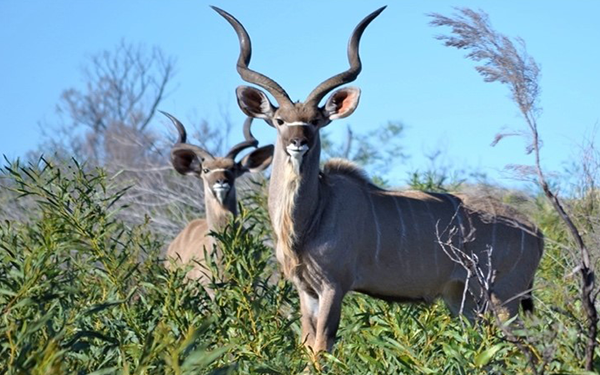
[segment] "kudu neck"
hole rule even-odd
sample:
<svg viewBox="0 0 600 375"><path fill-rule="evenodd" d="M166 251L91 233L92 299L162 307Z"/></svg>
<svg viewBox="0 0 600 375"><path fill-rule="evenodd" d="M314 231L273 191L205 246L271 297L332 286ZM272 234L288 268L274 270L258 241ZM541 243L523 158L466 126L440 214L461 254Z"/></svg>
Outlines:
<svg viewBox="0 0 600 375"><path fill-rule="evenodd" d="M204 189L205 213L209 231L213 231L218 232L222 231L232 218L237 216L237 200L235 187L232 187L222 205L209 188L205 186Z"/></svg>
<svg viewBox="0 0 600 375"><path fill-rule="evenodd" d="M320 140L317 139L314 144L304 156L300 168L300 174L295 173L284 145L278 140L276 144L269 188L269 212L272 220L279 217L282 210L286 210L290 214L294 227L294 233L306 233L306 229L310 227L319 206Z"/></svg>

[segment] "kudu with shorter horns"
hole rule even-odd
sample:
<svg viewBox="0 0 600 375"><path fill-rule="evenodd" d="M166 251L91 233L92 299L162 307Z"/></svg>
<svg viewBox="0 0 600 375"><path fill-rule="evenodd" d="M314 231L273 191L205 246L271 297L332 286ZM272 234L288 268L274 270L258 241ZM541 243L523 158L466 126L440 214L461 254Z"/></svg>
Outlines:
<svg viewBox="0 0 600 375"><path fill-rule="evenodd" d="M182 123L170 114L161 111L176 127L179 135L177 142L171 150L171 162L176 171L183 175L193 175L202 179L204 187L204 199L206 218L193 220L180 232L170 245L167 252L167 258L173 258L182 263L195 262L192 270L188 273L187 277L201 280L205 284L211 279L208 269L203 267L205 254L211 254L214 248L218 248L213 237L208 234L212 231L219 232L229 223L231 218L237 215L237 202L235 184L236 179L247 172L258 172L267 168L272 161L273 145L268 145L257 149L242 158L240 162L235 161L236 156L246 148L258 146L258 142L251 133L252 118L247 118L244 124L244 141L232 147L225 157L216 157L204 149L186 142L187 136L186 131Z"/></svg>
<svg viewBox="0 0 600 375"><path fill-rule="evenodd" d="M541 234L531 225L511 217L479 210L453 195L418 192L387 191L377 187L351 162L339 159L327 162L321 172L319 167L321 146L319 131L333 120L349 116L358 105L360 90L354 87L341 88L331 94L322 107L319 103L329 91L355 80L362 68L358 50L360 38L368 24L381 13L385 6L370 14L357 25L350 39L348 47L349 69L326 80L313 90L304 102L292 102L286 92L275 81L249 68L251 49L250 39L245 29L234 17L220 9L214 9L232 25L238 35L241 51L236 67L243 80L266 89L275 99L280 107L272 104L265 93L253 87L241 86L237 88L238 103L246 115L264 120L278 131L269 190L269 213L277 239L276 255L286 275L299 291L303 342L315 352L331 349L339 323L343 296L352 290L393 301L430 301L441 296L453 313L460 313L467 273L465 269L451 260L439 243L450 239L457 247L484 260L489 248L493 249L492 266L495 272L494 295L510 315L517 314L520 299L526 308L532 308L530 293L534 275L542 253ZM469 315L477 301L467 294L464 313ZM449 239L451 228L460 228L459 234Z"/></svg>

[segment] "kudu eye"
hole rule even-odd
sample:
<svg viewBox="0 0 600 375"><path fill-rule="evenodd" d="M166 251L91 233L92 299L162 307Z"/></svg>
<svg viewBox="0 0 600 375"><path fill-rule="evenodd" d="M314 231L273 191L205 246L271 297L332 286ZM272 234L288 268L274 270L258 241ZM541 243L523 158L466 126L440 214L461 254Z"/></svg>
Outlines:
<svg viewBox="0 0 600 375"><path fill-rule="evenodd" d="M310 121L310 124L314 126L318 126L319 122L319 120L318 119L314 119Z"/></svg>
<svg viewBox="0 0 600 375"><path fill-rule="evenodd" d="M210 170L206 168L205 168L201 171L205 174L206 174L210 172Z"/></svg>
<svg viewBox="0 0 600 375"><path fill-rule="evenodd" d="M275 118L276 123L281 126L285 123L284 122L281 118L277 118L276 120Z"/></svg>

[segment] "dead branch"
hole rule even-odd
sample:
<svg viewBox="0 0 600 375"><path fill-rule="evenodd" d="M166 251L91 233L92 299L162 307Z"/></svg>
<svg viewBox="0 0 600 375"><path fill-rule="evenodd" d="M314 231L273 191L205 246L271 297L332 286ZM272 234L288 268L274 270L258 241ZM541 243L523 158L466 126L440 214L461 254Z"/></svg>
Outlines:
<svg viewBox="0 0 600 375"><path fill-rule="evenodd" d="M441 233L436 225L436 234L437 242L448 257L455 263L462 267L466 272L465 284L461 303L460 314L464 312L464 307L468 292L476 305L476 315L482 318L484 313L490 312L494 318L497 326L502 332L506 340L517 347L526 357L530 368L534 374L544 374L543 367L539 371L537 365L538 361L537 357L530 347L530 343L514 334L511 326L506 321L506 313L502 306L493 295L493 287L495 279L495 271L492 266L492 262L493 248L489 247L483 252L487 255L484 267L480 266L481 259L473 252L467 253L461 246L457 247L452 240L457 237L460 239L459 228L455 227L447 228ZM473 280L475 282L479 291L478 296L468 284ZM446 236L446 240L442 240L442 236Z"/></svg>
<svg viewBox="0 0 600 375"><path fill-rule="evenodd" d="M540 163L540 155L541 141L539 136L537 119L542 109L538 105L540 89L538 84L540 70L534 59L527 55L524 41L518 38L514 42L509 38L495 31L491 26L488 15L482 11L476 12L467 8L460 8L454 17L447 17L437 14L431 14L433 26L446 26L451 28L451 36L441 35L437 37L447 46L469 51L466 57L477 62L484 62L475 68L483 77L485 82L497 82L507 85L529 131L528 135L530 142L525 150L534 154L535 164L534 171L538 184L566 226L580 254L581 298L588 322L585 367L588 371L592 371L597 338L598 315L595 303L596 299L595 286L595 273L590 260L590 253L578 229L556 194L550 188ZM495 143L503 137L497 136Z"/></svg>

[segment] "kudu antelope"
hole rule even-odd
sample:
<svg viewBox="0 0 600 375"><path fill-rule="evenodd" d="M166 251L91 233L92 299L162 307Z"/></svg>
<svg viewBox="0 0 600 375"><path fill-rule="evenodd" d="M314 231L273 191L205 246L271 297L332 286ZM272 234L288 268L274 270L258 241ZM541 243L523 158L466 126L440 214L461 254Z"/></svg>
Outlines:
<svg viewBox="0 0 600 375"><path fill-rule="evenodd" d="M489 246L493 248L492 266L496 274L493 293L511 315L517 313L519 300L527 300L524 306L531 307L529 290L542 253L541 236L534 227L511 218L479 211L469 207L457 197L449 194L387 191L376 187L357 166L345 160L333 160L326 163L321 172L319 165L321 148L319 131L333 120L350 116L358 105L360 90L354 87L341 88L331 94L321 107L319 102L333 89L355 80L362 68L358 50L360 38L368 25L385 7L370 14L358 24L351 37L348 46L349 69L326 80L315 88L304 102L293 102L283 88L273 80L249 68L251 45L249 36L244 28L234 17L222 10L214 9L234 27L241 47L236 69L243 80L261 87L274 96L278 106L273 105L262 90L241 85L236 92L239 105L246 115L264 120L278 131L269 190L269 214L277 238L276 255L286 275L299 291L303 342L315 352L331 349L339 323L343 296L351 290L394 301L431 301L437 297L442 297L453 313L459 313L466 279L466 270L453 262L440 246L440 240L448 240L448 228L457 227L462 235L454 239L456 246L483 259ZM467 295L465 314L477 302ZM442 239L435 235L439 229Z"/></svg>
<svg viewBox="0 0 600 375"><path fill-rule="evenodd" d="M203 265L205 253L210 254L216 246L214 238L208 234L212 231L219 232L228 224L232 216L237 216L237 204L235 184L235 180L246 172L257 172L266 169L271 163L273 152L273 145L264 146L255 150L242 158L240 162L235 161L236 156L246 148L258 146L258 142L251 133L251 126L252 118L248 118L244 124L244 141L232 147L225 157L215 157L202 148L186 142L187 134L183 124L170 114L161 112L170 119L177 129L179 135L177 142L171 150L171 162L176 171L183 175L193 175L201 178L204 186L204 199L206 218L193 220L180 232L170 245L167 252L167 258L175 258L178 262L185 263L195 260L194 268L187 274L188 278L200 279L206 284L210 278L209 271Z"/></svg>

